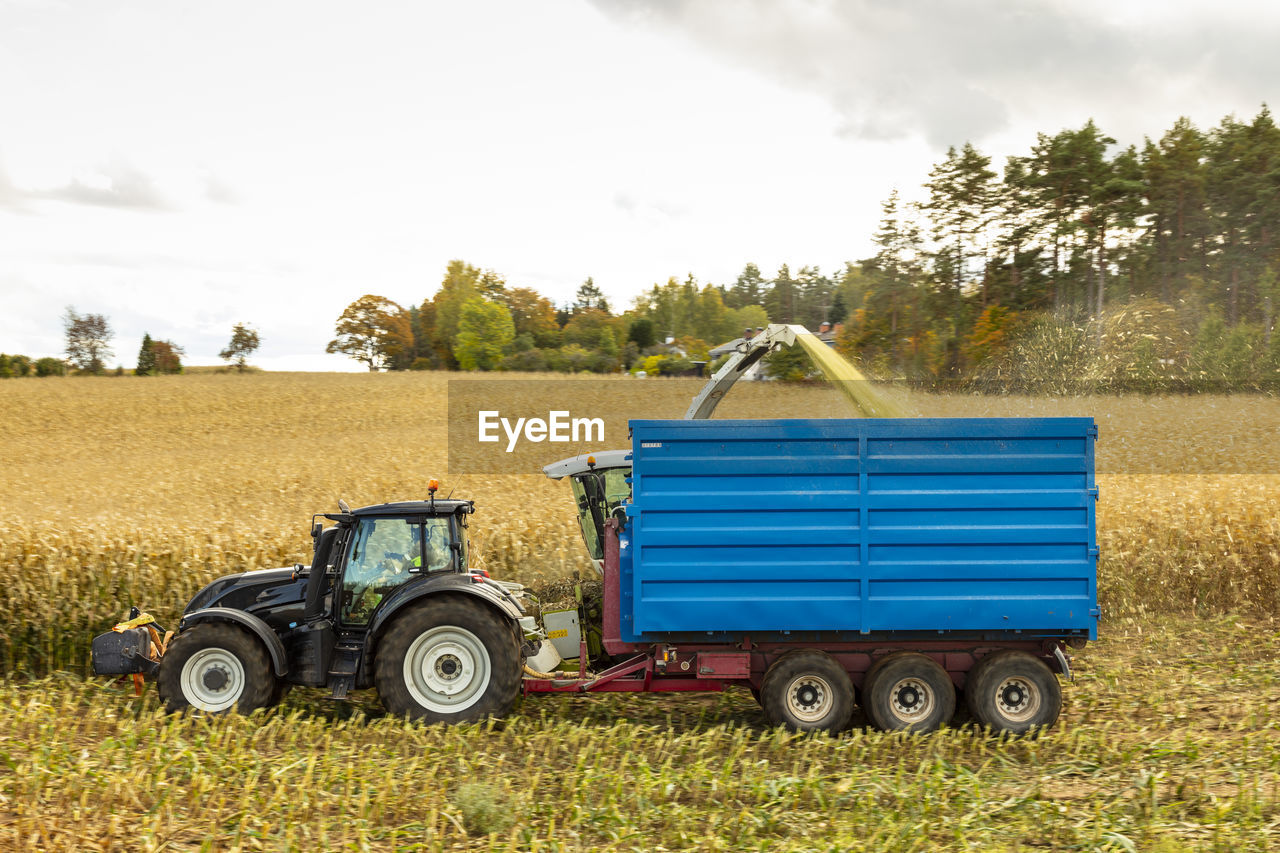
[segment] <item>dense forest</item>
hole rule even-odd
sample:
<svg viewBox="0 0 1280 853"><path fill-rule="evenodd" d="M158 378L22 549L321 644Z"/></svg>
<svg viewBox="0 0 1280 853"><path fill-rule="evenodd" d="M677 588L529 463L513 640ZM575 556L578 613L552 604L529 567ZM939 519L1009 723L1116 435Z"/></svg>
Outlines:
<svg viewBox="0 0 1280 853"><path fill-rule="evenodd" d="M825 273L816 266L782 267L769 276L749 262L733 283L699 283L692 275L653 286L616 314L590 278L582 284L573 303L559 308L529 288L509 287L500 275L454 261L435 296L407 309L380 297L364 296L344 312L329 351L349 353L373 369L558 370L681 372L717 345L766 322L838 323L837 347L876 375L925 382L959 381L978 387L1021 389L1116 386L1151 390L1277 386L1280 342L1273 333L1280 261L1280 132L1265 106L1250 122L1229 117L1207 132L1181 118L1159 138L1122 148L1093 123L1039 137L1032 149L998 167L970 143L951 150L933 167L917 202L905 203L896 192L884 201L873 256ZM795 376L799 354L777 359L775 371Z"/></svg>

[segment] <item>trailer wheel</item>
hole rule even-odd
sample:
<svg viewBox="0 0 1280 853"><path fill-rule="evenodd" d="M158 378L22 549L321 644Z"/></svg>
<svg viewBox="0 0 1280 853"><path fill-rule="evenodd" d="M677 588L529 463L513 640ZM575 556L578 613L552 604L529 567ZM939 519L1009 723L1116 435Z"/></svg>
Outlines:
<svg viewBox="0 0 1280 853"><path fill-rule="evenodd" d="M993 731L1023 734L1037 728L1048 728L1057 721L1061 707L1061 689L1057 678L1044 662L1024 652L1006 650L983 657L969 673L965 690L966 702L971 714L979 724L987 726Z"/></svg>
<svg viewBox="0 0 1280 853"><path fill-rule="evenodd" d="M766 716L772 724L785 726L794 731L820 731L837 732L847 727L852 715L854 703L854 689L848 673L829 654L816 650L797 650L783 655L765 672L760 691L760 700Z"/></svg>
<svg viewBox="0 0 1280 853"><path fill-rule="evenodd" d="M953 716L956 703L954 684L945 670L929 656L914 652L900 652L883 657L868 671L864 687L864 709L875 727L885 731L906 731L924 733L935 731Z"/></svg>
<svg viewBox="0 0 1280 853"><path fill-rule="evenodd" d="M174 637L161 660L157 680L159 695L169 713L190 709L212 714L223 714L235 709L245 713L271 704L276 682L267 652L262 643L245 631L231 624L213 622L198 624Z"/></svg>
<svg viewBox="0 0 1280 853"><path fill-rule="evenodd" d="M467 722L490 716L504 716L514 704L519 690L521 666L520 649L507 623L481 603L456 596L429 598L398 615L379 643L375 661L375 682L384 706L393 714L431 722Z"/></svg>

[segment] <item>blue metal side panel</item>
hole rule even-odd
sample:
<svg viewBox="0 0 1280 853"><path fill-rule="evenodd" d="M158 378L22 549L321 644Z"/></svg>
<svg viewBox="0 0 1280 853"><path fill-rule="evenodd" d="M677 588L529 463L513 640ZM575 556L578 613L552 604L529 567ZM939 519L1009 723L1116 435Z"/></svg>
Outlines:
<svg viewBox="0 0 1280 853"><path fill-rule="evenodd" d="M670 633L818 631L860 632L920 631L1096 633L1096 540L1094 528L1093 421L1086 418L960 419L632 421L633 491L623 577L622 634L631 641Z"/></svg>

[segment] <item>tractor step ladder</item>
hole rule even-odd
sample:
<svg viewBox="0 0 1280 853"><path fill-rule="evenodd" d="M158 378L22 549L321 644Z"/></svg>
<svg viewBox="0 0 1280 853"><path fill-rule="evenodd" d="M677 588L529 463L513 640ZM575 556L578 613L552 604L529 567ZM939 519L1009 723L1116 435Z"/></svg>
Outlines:
<svg viewBox="0 0 1280 853"><path fill-rule="evenodd" d="M353 688L356 676L363 653L364 643L360 640L343 640L338 643L334 649L331 667L329 671L329 685L332 690L330 698L337 700L345 699L349 690Z"/></svg>

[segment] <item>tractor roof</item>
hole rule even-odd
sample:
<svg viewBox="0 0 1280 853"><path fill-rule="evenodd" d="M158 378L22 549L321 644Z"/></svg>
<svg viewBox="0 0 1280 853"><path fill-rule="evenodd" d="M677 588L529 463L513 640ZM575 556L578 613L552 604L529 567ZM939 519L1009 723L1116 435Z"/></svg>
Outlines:
<svg viewBox="0 0 1280 853"><path fill-rule="evenodd" d="M380 516L429 515L446 516L461 512L469 513L474 511L474 501L465 500L437 499L436 500L404 501L368 506L352 510L349 514L355 517Z"/></svg>

